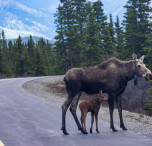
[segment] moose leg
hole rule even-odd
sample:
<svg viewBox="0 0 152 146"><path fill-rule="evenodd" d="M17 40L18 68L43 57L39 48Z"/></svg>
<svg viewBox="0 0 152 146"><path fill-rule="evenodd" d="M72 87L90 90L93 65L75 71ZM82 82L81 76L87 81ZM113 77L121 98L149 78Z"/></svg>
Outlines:
<svg viewBox="0 0 152 146"><path fill-rule="evenodd" d="M80 131L83 132L82 129L82 128L80 124L76 114L76 110L80 96L81 96L82 91L81 91L78 93L77 94L74 98L71 104L70 109L71 112L73 116L78 127L78 130L82 130Z"/></svg>
<svg viewBox="0 0 152 146"><path fill-rule="evenodd" d="M96 132L99 133L100 133L98 129L98 114L99 113L95 114L96 126Z"/></svg>
<svg viewBox="0 0 152 146"><path fill-rule="evenodd" d="M114 103L114 97L112 96L113 97L109 96L108 102L109 106L110 118L110 129L114 130L113 131L113 132L117 132L117 131L114 126L113 119Z"/></svg>
<svg viewBox="0 0 152 146"><path fill-rule="evenodd" d="M94 115L95 114L91 113L91 124L90 133L92 133L92 131L94 120Z"/></svg>
<svg viewBox="0 0 152 146"><path fill-rule="evenodd" d="M81 114L81 119L80 117L81 122L82 130L84 134L86 134L85 131L85 119L86 113L85 112Z"/></svg>
<svg viewBox="0 0 152 146"><path fill-rule="evenodd" d="M84 126L84 121L83 120L84 114L81 114L81 119L80 117L81 123L82 128L84 128L83 124Z"/></svg>
<svg viewBox="0 0 152 146"><path fill-rule="evenodd" d="M67 133L66 128L65 124L66 125L65 121L66 115L67 110L72 101L72 97L71 99L69 95L65 102L62 106L62 126L61 130L63 130L63 132L65 135L69 135L69 133Z"/></svg>
<svg viewBox="0 0 152 146"><path fill-rule="evenodd" d="M124 129L122 130L127 130L127 129L124 125L122 114L122 97L120 96L116 98L116 102L118 109L120 121L120 128Z"/></svg>
<svg viewBox="0 0 152 146"><path fill-rule="evenodd" d="M86 121L87 111L84 116L84 120L83 118L84 122L84 127L83 132L84 134L88 134L87 130L86 129Z"/></svg>

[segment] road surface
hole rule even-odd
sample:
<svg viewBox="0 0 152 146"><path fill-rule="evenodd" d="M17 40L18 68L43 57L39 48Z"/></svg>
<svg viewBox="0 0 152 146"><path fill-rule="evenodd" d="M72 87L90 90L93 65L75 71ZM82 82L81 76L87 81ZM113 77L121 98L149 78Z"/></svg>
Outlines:
<svg viewBox="0 0 152 146"><path fill-rule="evenodd" d="M0 80L0 141L6 146L61 146L59 145L66 146L99 146L97 145L104 146L136 146L134 145L143 146L152 146L152 137L149 137L135 134L129 131L124 131L120 130L114 134L109 128L109 123L99 120L99 128L100 132L98 135L95 131L95 126L93 130L93 134L84 135L80 133L77 129L76 125L69 111L67 113L67 131L71 134L68 136L63 135L61 129L60 131L61 125L61 111L60 107L56 106L45 101L35 96L28 93L22 88L22 84L36 78L18 78L14 79L4 79ZM90 126L90 116L87 119L87 130Z"/></svg>

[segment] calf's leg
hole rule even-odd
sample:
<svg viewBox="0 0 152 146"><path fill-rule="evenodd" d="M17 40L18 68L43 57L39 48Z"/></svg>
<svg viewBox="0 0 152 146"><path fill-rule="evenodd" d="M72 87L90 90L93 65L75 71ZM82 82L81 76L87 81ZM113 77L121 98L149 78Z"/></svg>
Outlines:
<svg viewBox="0 0 152 146"><path fill-rule="evenodd" d="M95 114L96 126L96 132L99 133L100 133L98 129L98 113Z"/></svg>
<svg viewBox="0 0 152 146"><path fill-rule="evenodd" d="M94 120L94 115L95 114L91 113L91 124L90 133L92 133L92 131Z"/></svg>
<svg viewBox="0 0 152 146"><path fill-rule="evenodd" d="M84 127L83 132L84 134L88 134L87 130L86 129L86 120L87 112L85 112L83 122L84 120Z"/></svg>
<svg viewBox="0 0 152 146"><path fill-rule="evenodd" d="M82 129L82 133L86 134L85 121L86 113L88 112L85 111L81 111L81 119L80 117Z"/></svg>

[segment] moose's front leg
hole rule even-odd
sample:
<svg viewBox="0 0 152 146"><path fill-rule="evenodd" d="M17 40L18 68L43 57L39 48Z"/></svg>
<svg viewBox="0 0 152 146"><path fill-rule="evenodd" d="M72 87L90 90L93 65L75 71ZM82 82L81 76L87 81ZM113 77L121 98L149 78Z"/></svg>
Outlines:
<svg viewBox="0 0 152 146"><path fill-rule="evenodd" d="M116 96L116 102L119 114L120 122L120 128L122 128L124 130L128 130L124 125L122 114L122 96L118 96L117 98Z"/></svg>
<svg viewBox="0 0 152 146"><path fill-rule="evenodd" d="M113 131L113 132L117 132L117 131L114 126L113 119L114 105L114 100L115 96L109 96L108 102L109 106L110 118L110 129L114 130Z"/></svg>

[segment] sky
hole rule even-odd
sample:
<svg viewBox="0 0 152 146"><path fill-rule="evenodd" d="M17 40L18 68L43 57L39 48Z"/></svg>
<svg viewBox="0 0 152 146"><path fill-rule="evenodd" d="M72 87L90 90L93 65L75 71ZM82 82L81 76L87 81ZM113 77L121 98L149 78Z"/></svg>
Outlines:
<svg viewBox="0 0 152 146"><path fill-rule="evenodd" d="M52 40L55 36L56 34L55 29L54 19L55 21L54 14L60 2L60 0L0 0L0 18L1 16L0 23L0 30L4 30L5 32L6 38L10 39L13 38L17 38L19 34L23 37L30 35L36 35L34 36L44 37ZM124 9L123 7L126 3L127 0L102 0L102 1L104 5L104 11L107 16L111 13L113 14L113 15L114 20L118 14L122 19L123 17ZM87 0L93 2L97 0Z"/></svg>

